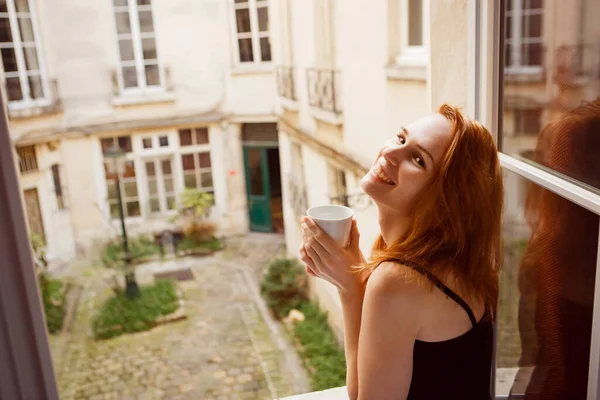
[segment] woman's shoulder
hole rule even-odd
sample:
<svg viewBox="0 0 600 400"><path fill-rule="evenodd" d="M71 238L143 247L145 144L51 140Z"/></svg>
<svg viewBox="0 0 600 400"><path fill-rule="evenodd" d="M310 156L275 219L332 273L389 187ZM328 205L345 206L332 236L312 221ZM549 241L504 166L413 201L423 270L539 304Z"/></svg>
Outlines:
<svg viewBox="0 0 600 400"><path fill-rule="evenodd" d="M385 294L397 299L399 301L403 301L418 300L424 298L428 292L427 279L417 271L401 263L394 261L384 261L377 266L371 274L367 282L367 291L374 291L381 295Z"/></svg>

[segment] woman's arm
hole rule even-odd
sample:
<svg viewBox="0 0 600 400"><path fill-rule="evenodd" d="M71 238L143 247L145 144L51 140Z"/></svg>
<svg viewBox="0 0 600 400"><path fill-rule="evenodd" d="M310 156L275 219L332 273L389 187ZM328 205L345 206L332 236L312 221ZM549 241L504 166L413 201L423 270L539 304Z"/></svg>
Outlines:
<svg viewBox="0 0 600 400"><path fill-rule="evenodd" d="M346 365L347 367L346 382L348 394L351 400L358 398L358 374L357 367L358 347L362 313L363 301L366 289L362 288L353 293L340 291L340 297L342 305L344 328L344 338Z"/></svg>
<svg viewBox="0 0 600 400"><path fill-rule="evenodd" d="M360 315L354 314L358 309L358 300L354 303L348 298L344 307L344 317L346 317L346 309L351 316L345 326L350 330L349 337L354 340L358 339L358 344L354 357L347 360L349 375L353 370L353 381L348 380L348 390L351 399L365 400L372 399L405 399L409 392L412 374L414 343L420 328L419 314L420 300L423 296L423 289L404 274L406 269L396 264L387 262L379 265L371 275L367 283ZM355 361L355 365L349 364Z"/></svg>

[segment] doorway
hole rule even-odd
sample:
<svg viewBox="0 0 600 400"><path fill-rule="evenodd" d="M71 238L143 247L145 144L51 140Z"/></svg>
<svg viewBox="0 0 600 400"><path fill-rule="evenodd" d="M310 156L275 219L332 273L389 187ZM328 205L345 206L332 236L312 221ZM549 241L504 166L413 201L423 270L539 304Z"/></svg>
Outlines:
<svg viewBox="0 0 600 400"><path fill-rule="evenodd" d="M243 152L250 226L250 231L263 232L271 232L284 233L282 206L282 195L280 171L280 158L278 145L276 124L266 123L259 124L245 124L242 129Z"/></svg>

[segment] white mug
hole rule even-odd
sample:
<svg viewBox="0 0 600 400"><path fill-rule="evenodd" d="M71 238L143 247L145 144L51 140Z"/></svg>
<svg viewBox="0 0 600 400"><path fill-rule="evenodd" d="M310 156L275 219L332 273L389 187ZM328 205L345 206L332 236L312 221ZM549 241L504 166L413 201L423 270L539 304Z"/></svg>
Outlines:
<svg viewBox="0 0 600 400"><path fill-rule="evenodd" d="M307 216L311 218L323 231L342 247L347 247L349 243L352 223L352 219L354 214L353 210L347 207L338 205L322 205L320 206L313 207L307 210Z"/></svg>

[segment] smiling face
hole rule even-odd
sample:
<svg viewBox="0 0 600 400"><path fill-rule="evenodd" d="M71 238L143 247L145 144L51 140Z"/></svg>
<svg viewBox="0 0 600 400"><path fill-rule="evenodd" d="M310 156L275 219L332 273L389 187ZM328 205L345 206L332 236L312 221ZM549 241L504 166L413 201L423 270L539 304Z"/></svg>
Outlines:
<svg viewBox="0 0 600 400"><path fill-rule="evenodd" d="M444 154L450 143L452 127L451 123L441 114L433 114L417 120L401 129L397 136L385 142L371 169L361 181L361 187L374 201L380 207L386 207L403 216L411 215L414 211L417 198L419 194L438 167Z"/></svg>

